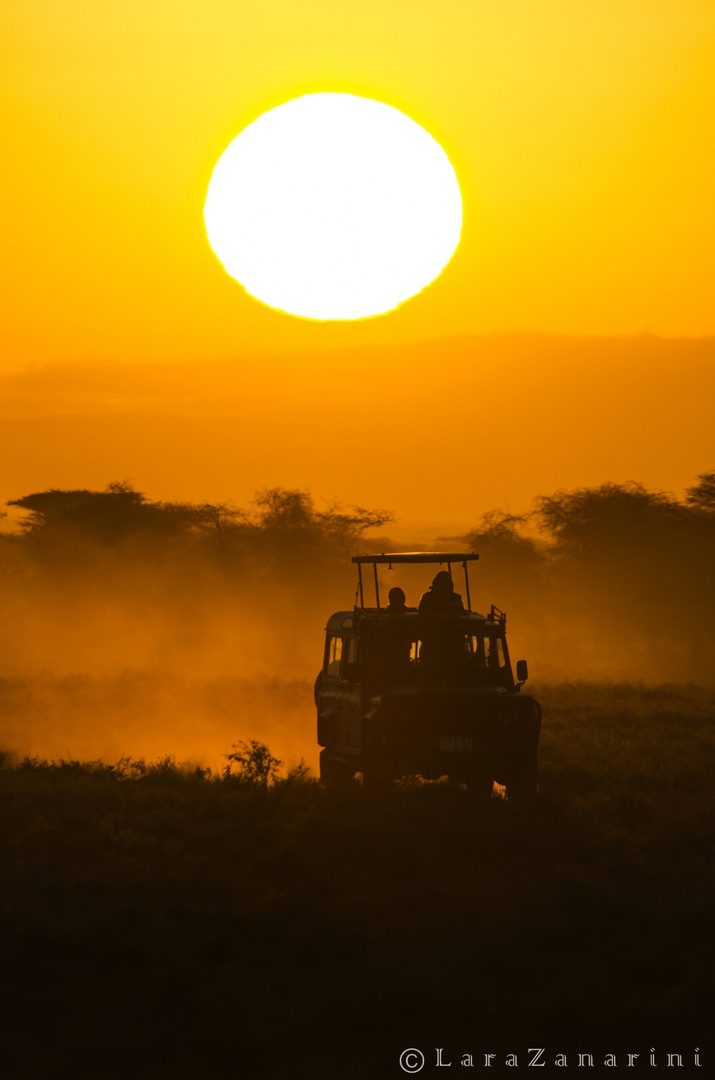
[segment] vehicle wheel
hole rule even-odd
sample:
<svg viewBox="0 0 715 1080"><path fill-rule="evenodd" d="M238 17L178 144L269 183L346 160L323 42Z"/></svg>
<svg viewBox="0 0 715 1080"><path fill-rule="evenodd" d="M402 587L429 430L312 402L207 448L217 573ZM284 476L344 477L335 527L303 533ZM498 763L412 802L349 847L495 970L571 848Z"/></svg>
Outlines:
<svg viewBox="0 0 715 1080"><path fill-rule="evenodd" d="M394 790L394 778L393 773L388 764L379 758L378 760L373 762L365 762L363 766L363 786L366 791L380 795L391 794Z"/></svg>
<svg viewBox="0 0 715 1080"><path fill-rule="evenodd" d="M477 799L481 802L485 802L491 799L493 791L493 780L491 776L491 772L474 777L467 781L467 790L471 793L472 797Z"/></svg>
<svg viewBox="0 0 715 1080"><path fill-rule="evenodd" d="M327 748L320 751L319 760L321 781L326 788L337 789L343 789L349 786L354 776L353 770L347 763L334 759Z"/></svg>
<svg viewBox="0 0 715 1080"><path fill-rule="evenodd" d="M537 794L538 778L536 753L532 752L528 757L513 764L508 776L506 783L507 798L511 803L519 805L527 805L534 802Z"/></svg>

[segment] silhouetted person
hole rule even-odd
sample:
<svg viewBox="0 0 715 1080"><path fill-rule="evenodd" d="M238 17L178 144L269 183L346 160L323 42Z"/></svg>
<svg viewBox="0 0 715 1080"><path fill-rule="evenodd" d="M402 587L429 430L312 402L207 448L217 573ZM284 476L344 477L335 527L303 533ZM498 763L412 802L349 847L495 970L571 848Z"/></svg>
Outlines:
<svg viewBox="0 0 715 1080"><path fill-rule="evenodd" d="M388 604L385 612L390 615L404 615L407 611L405 592L399 587L393 587L388 594Z"/></svg>
<svg viewBox="0 0 715 1080"><path fill-rule="evenodd" d="M408 625L401 619L408 611L405 601L405 592L399 587L393 587L388 594L388 605L382 610L390 617L389 621L383 623L380 629L379 645L380 661L386 685L398 685L404 681L409 671L411 640Z"/></svg>
<svg viewBox="0 0 715 1080"><path fill-rule="evenodd" d="M421 633L420 661L433 668L450 668L465 658L465 638L463 629L458 620L465 609L460 595L455 592L450 574L446 571L440 571L435 576L431 587L421 598L418 608L419 614L427 617Z"/></svg>
<svg viewBox="0 0 715 1080"><path fill-rule="evenodd" d="M418 613L428 615L457 615L465 611L461 595L455 592L450 574L446 571L439 571L435 576L429 590L422 595L418 608Z"/></svg>

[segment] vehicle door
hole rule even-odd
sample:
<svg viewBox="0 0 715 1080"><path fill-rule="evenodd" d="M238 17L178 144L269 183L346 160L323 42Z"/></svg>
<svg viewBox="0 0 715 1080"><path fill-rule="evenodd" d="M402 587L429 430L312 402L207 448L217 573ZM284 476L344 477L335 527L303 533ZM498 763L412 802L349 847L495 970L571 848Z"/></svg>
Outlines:
<svg viewBox="0 0 715 1080"><path fill-rule="evenodd" d="M320 699L322 715L328 719L332 742L337 747L358 747L360 734L360 697L357 682L357 638L353 635L328 634Z"/></svg>

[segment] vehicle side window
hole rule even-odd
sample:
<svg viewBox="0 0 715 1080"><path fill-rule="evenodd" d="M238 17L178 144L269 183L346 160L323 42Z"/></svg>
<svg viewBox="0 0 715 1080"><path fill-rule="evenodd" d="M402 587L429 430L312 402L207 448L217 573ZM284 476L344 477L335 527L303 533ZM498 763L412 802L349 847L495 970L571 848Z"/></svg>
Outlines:
<svg viewBox="0 0 715 1080"><path fill-rule="evenodd" d="M358 640L354 637L343 638L341 679L345 680L352 683L356 681L357 677Z"/></svg>
<svg viewBox="0 0 715 1080"><path fill-rule="evenodd" d="M358 644L357 639L353 637L345 640L343 654L346 662L351 664L357 662L357 648Z"/></svg>
<svg viewBox="0 0 715 1080"><path fill-rule="evenodd" d="M486 667L490 669L499 669L505 667L505 658L502 638L486 636L472 636L469 650L474 657L474 661L478 667Z"/></svg>
<svg viewBox="0 0 715 1080"><path fill-rule="evenodd" d="M329 642L328 655L328 661L326 669L326 676L338 679L340 675L341 661L343 653L343 639L340 637L331 637Z"/></svg>
<svg viewBox="0 0 715 1080"><path fill-rule="evenodd" d="M494 637L495 638L485 637L485 647L486 663L488 668L495 669L502 668L505 664L505 660L502 639Z"/></svg>

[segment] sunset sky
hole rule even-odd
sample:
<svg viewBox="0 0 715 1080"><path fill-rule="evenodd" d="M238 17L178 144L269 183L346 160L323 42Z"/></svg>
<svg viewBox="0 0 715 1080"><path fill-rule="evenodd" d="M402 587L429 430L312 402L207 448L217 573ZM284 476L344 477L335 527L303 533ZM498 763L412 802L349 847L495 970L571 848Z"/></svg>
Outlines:
<svg viewBox="0 0 715 1080"><path fill-rule="evenodd" d="M174 1L6 0L0 22L3 73L4 303L0 418L4 431L2 501L49 487L98 487L125 477L153 498L249 500L253 489L274 484L309 488L319 497L393 508L405 527L466 528L492 506L524 511L533 496L576 485L632 479L681 493L699 471L715 467L710 415L715 381L715 212L715 8L710 0L486 0L354 0ZM231 139L266 110L307 92L346 91L395 105L426 128L444 147L456 170L465 204L462 240L449 266L426 291L387 316L352 322L315 322L285 315L253 300L225 272L207 243L202 210L213 166Z"/></svg>

